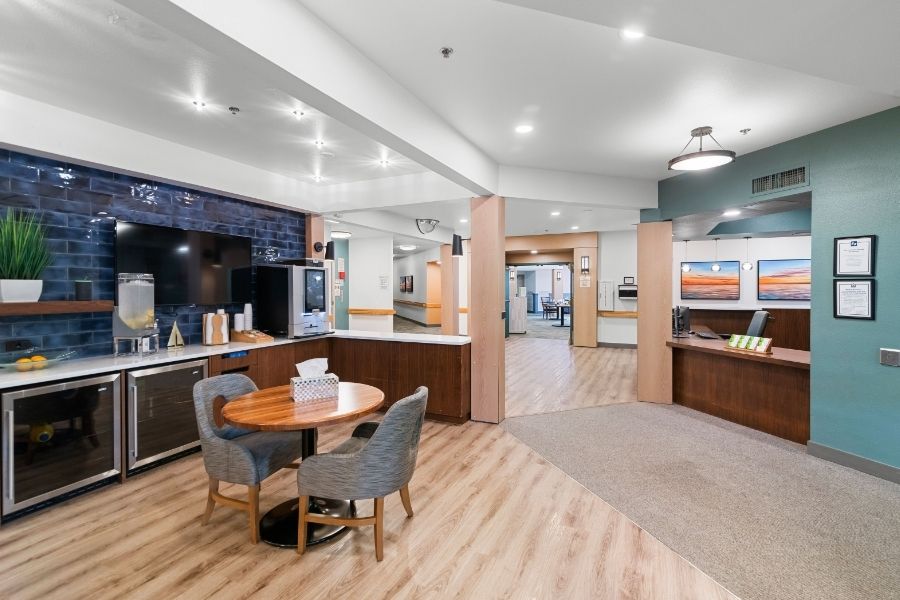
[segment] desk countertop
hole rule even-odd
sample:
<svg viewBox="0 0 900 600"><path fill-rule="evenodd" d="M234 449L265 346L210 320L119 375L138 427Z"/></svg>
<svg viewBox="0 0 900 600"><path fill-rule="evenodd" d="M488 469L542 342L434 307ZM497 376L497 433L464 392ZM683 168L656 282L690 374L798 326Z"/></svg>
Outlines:
<svg viewBox="0 0 900 600"><path fill-rule="evenodd" d="M678 349L727 356L739 360L749 360L758 362L807 370L810 370L810 352L801 350L774 347L771 354L740 352L725 349L725 340L710 340L691 336L691 338L677 338L667 342L667 346Z"/></svg>
<svg viewBox="0 0 900 600"><path fill-rule="evenodd" d="M197 359L239 351L244 351L286 344L299 343L310 340L333 338L447 345L464 345L470 343L470 338L466 336L456 336L383 332L374 332L355 330L337 330L327 335L302 338L276 338L271 342L254 344L250 343L232 342L228 344L210 346L195 344L172 350L163 348L159 352L142 356L130 355L122 355L117 357L110 355L69 360L45 369L22 372L11 370L0 371L0 390L66 379L140 368L144 368Z"/></svg>

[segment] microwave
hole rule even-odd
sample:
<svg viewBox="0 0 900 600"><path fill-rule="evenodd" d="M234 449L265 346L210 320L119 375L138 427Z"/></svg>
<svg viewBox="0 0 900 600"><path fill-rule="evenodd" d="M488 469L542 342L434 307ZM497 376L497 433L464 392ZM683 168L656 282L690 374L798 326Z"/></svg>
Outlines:
<svg viewBox="0 0 900 600"><path fill-rule="evenodd" d="M299 337L330 332L331 328L328 316L331 311L331 291L329 283L329 273L328 268L285 264L272 264L256 266L256 316L258 329L272 335L291 337Z"/></svg>

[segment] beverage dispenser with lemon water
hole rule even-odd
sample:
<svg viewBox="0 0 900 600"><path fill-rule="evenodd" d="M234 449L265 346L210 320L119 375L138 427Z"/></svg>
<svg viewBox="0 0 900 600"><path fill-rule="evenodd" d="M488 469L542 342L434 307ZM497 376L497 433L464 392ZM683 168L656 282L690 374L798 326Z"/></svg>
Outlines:
<svg viewBox="0 0 900 600"><path fill-rule="evenodd" d="M113 316L113 328L114 354L119 354L123 342L127 344L125 353L135 353L141 355L145 353L153 353L159 351L159 330L155 319L154 304L154 278L152 274L132 273L119 273L117 284L117 303Z"/></svg>

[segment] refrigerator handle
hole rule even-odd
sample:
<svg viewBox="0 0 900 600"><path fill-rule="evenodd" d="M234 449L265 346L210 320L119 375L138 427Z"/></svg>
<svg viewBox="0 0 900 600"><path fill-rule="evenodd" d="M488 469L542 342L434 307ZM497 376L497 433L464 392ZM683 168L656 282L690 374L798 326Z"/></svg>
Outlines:
<svg viewBox="0 0 900 600"><path fill-rule="evenodd" d="M11 503L15 501L14 482L14 410L5 410L7 430L7 450L5 454L7 491L7 496Z"/></svg>
<svg viewBox="0 0 900 600"><path fill-rule="evenodd" d="M128 440L129 455L133 460L137 459L138 449L138 443L137 439L138 431L138 385L131 385L129 391L130 403L128 419L129 429L129 442Z"/></svg>

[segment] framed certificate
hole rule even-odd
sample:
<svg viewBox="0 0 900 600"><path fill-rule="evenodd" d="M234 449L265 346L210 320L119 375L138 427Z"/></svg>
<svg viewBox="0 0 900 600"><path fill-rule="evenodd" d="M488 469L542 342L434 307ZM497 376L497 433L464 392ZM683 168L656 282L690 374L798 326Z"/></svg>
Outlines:
<svg viewBox="0 0 900 600"><path fill-rule="evenodd" d="M834 238L834 276L875 277L875 253L876 235Z"/></svg>
<svg viewBox="0 0 900 600"><path fill-rule="evenodd" d="M843 280L835 279L834 284L834 318L841 318L875 320L875 280Z"/></svg>

